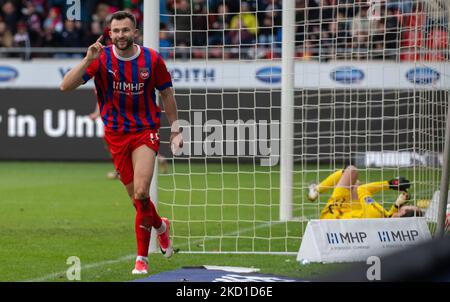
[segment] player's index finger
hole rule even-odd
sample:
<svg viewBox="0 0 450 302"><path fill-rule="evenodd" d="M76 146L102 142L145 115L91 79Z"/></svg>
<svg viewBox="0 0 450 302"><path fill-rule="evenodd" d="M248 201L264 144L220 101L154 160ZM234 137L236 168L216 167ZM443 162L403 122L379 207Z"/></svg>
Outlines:
<svg viewBox="0 0 450 302"><path fill-rule="evenodd" d="M102 39L103 39L103 35L100 35L100 36L97 40L96 42L101 43Z"/></svg>

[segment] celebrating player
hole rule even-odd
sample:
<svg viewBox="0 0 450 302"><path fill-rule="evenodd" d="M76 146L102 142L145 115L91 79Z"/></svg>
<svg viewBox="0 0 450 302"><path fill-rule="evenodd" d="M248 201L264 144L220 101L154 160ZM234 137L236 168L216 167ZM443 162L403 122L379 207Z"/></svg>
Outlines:
<svg viewBox="0 0 450 302"><path fill-rule="evenodd" d="M104 47L101 43L102 37L89 47L83 60L65 76L60 86L61 91L70 91L85 83L91 78L95 78L96 93L101 116L105 127L105 139L111 152L116 170L120 172L120 179L124 185L136 209L135 229L137 242L137 258L132 274L146 274L148 269L148 249L152 226L157 230L161 251L166 257L170 257L174 251L169 236L169 219L160 217L149 197L149 189L160 141L158 130L160 125L160 109L156 101L155 88L159 91L171 129L170 140L173 153L184 145L177 122L178 116L170 75L160 54L152 49L140 46L134 43L137 33L135 16L127 12L119 11L111 16L109 35L114 45Z"/></svg>
<svg viewBox="0 0 450 302"><path fill-rule="evenodd" d="M349 166L343 170L339 170L331 174L319 184L312 184L309 186L308 199L315 202L319 195L333 188L333 192L326 205L320 215L320 219L340 219L363 218L381 218L402 217L423 216L422 210L414 206L403 206L408 202L409 198L407 190L410 186L410 182L402 176L388 181L375 182L361 185L358 179L358 169L353 166ZM390 189L398 191L402 191L389 211L385 210L382 205L377 202L373 199L373 195L379 191Z"/></svg>

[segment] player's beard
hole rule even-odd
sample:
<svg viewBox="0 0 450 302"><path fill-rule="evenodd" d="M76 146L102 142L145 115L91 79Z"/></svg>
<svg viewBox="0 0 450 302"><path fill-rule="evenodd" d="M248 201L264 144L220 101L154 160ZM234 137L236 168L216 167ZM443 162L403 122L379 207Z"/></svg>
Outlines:
<svg viewBox="0 0 450 302"><path fill-rule="evenodd" d="M115 47L120 50L123 51L127 50L132 47L133 47L134 41L131 37L126 40L126 43L124 47L121 47L120 44L119 39L115 40L114 43Z"/></svg>

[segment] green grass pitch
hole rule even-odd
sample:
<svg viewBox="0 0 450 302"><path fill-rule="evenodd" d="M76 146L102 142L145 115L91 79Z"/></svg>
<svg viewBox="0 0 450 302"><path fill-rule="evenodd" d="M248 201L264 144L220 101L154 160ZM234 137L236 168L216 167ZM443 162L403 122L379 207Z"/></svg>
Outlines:
<svg viewBox="0 0 450 302"><path fill-rule="evenodd" d="M134 210L120 181L106 180L106 174L113 166L109 163L84 163L0 162L0 281L67 281L66 272L70 265L66 264L67 257L76 256L81 260L81 281L125 281L143 278L131 274L135 257ZM218 265L257 267L263 272L307 279L343 267L337 264L332 265L314 264L301 266L296 262L294 254L202 254L197 252L228 251L286 252L297 253L306 223L304 219L317 218L318 212L326 200L324 195L319 203L306 203L303 198L307 184L327 175L330 170L296 167L294 201L294 214L298 220L287 222L278 222L279 172L277 168L266 168L250 165L177 163L174 167L170 167L171 173L159 176L158 208L161 214L171 218L174 244L181 252L166 260L160 253L150 255L149 273L154 274L187 266ZM361 173L360 180L377 180L394 176L398 171L382 174L371 169L370 178L365 173ZM413 171L405 169L403 175L412 178ZM392 200L393 193L387 192L385 200ZM424 189L416 192L425 196Z"/></svg>

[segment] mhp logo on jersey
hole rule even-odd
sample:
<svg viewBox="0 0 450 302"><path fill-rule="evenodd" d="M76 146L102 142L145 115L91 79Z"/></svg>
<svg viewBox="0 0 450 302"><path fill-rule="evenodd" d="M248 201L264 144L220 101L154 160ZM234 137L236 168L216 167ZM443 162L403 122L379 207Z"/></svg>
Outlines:
<svg viewBox="0 0 450 302"><path fill-rule="evenodd" d="M149 73L149 69L147 68L141 68L140 71L140 75L141 79L145 80L149 78L150 74Z"/></svg>
<svg viewBox="0 0 450 302"><path fill-rule="evenodd" d="M360 69L348 66L343 66L345 67L339 67L333 70L330 74L331 79L339 83L344 84L356 84L362 81L365 77L365 76L364 72Z"/></svg>
<svg viewBox="0 0 450 302"><path fill-rule="evenodd" d="M431 68L427 67L419 67L412 69L407 72L406 75L407 80L412 83L415 84L425 85L434 84L440 79L440 73L437 71Z"/></svg>
<svg viewBox="0 0 450 302"><path fill-rule="evenodd" d="M281 81L281 68L279 67L265 67L256 71L256 78L260 81L266 83L273 84L280 83Z"/></svg>
<svg viewBox="0 0 450 302"><path fill-rule="evenodd" d="M12 81L16 79L18 75L18 71L14 68L7 66L0 66L0 82L7 82Z"/></svg>

